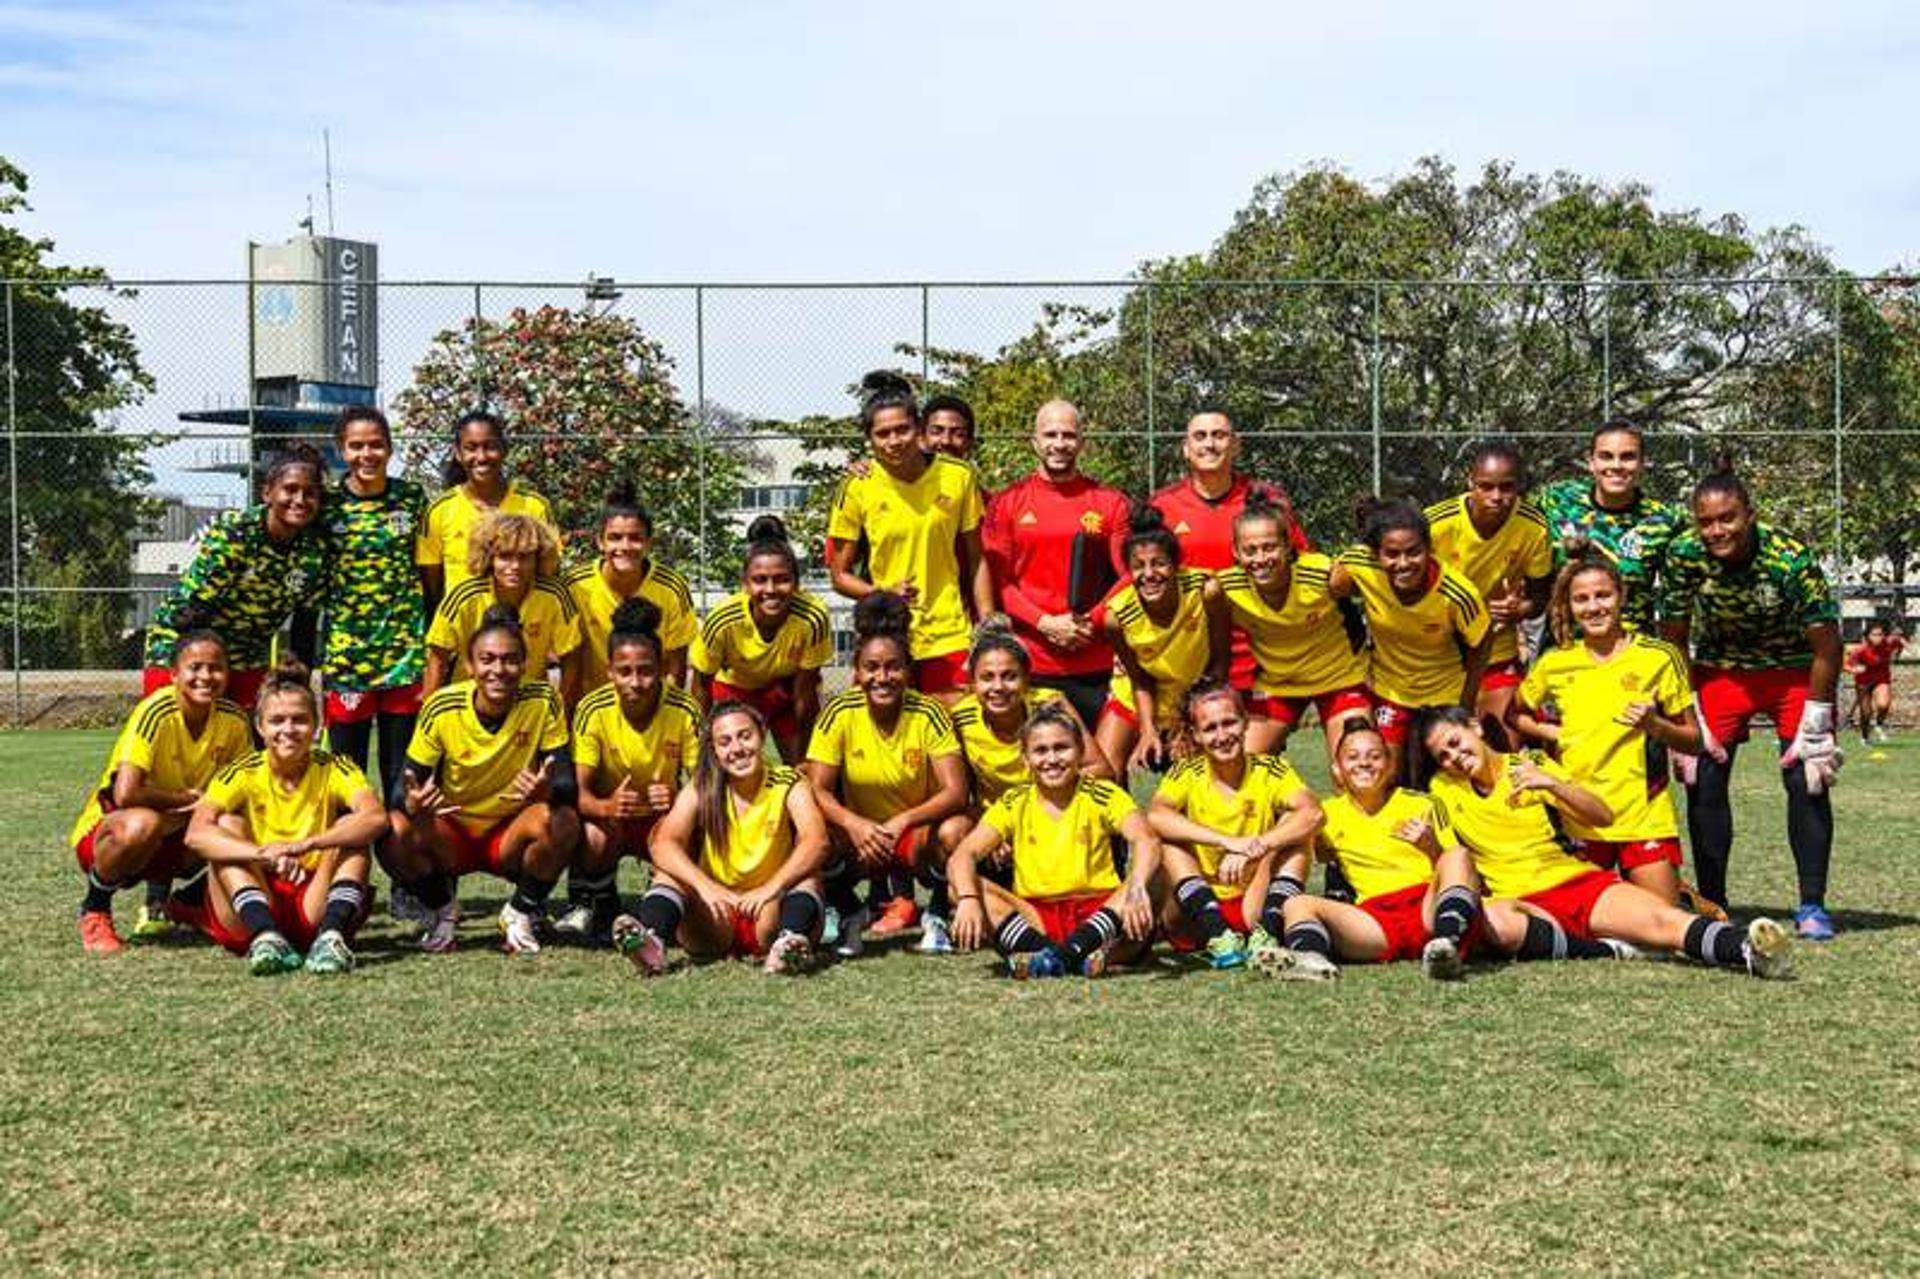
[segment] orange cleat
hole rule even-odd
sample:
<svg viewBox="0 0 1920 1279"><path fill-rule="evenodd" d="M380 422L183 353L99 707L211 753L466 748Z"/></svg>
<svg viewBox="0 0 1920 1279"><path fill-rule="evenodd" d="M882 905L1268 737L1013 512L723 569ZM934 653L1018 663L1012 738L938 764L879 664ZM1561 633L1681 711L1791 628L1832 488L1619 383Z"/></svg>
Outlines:
<svg viewBox="0 0 1920 1279"><path fill-rule="evenodd" d="M116 954L125 948L115 930L111 915L105 912L93 911L84 911L79 914L79 929L84 951L93 954Z"/></svg>
<svg viewBox="0 0 1920 1279"><path fill-rule="evenodd" d="M910 929L918 922L919 912L911 896L903 895L892 899L870 929L873 935L883 937L896 935Z"/></svg>

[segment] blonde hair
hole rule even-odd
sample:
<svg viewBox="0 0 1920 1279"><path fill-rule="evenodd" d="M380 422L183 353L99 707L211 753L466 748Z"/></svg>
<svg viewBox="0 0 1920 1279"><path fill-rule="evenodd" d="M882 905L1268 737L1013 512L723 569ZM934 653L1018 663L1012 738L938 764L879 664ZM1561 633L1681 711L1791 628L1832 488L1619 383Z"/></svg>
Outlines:
<svg viewBox="0 0 1920 1279"><path fill-rule="evenodd" d="M531 552L536 555L536 573L551 576L558 572L560 551L556 536L544 523L528 516L508 514L494 514L481 521L469 544L467 554L467 568L473 576L485 578L491 576L491 561L497 550Z"/></svg>
<svg viewBox="0 0 1920 1279"><path fill-rule="evenodd" d="M1589 548L1578 557L1570 560L1559 572L1553 583L1546 612L1550 634L1556 644L1566 645L1579 636L1578 628L1573 618L1570 598L1572 582L1588 572L1599 572L1609 577L1614 586L1624 625L1625 587L1623 576L1615 563Z"/></svg>

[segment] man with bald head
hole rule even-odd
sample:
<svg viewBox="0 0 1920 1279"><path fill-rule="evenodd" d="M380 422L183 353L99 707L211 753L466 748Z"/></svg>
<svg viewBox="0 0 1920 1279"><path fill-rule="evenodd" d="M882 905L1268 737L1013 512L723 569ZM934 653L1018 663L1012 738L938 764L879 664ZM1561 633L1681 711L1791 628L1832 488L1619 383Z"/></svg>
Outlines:
<svg viewBox="0 0 1920 1279"><path fill-rule="evenodd" d="M1076 537L1084 577L1097 567L1103 583L1110 584L1125 572L1121 549L1128 530L1128 500L1123 493L1083 475L1078 466L1086 439L1077 407L1066 400L1051 400L1037 410L1032 441L1038 461L1036 471L991 498L982 532L1001 606L1033 658L1033 684L1058 689L1091 727L1105 702L1114 654L1090 616L1096 600L1070 600Z"/></svg>

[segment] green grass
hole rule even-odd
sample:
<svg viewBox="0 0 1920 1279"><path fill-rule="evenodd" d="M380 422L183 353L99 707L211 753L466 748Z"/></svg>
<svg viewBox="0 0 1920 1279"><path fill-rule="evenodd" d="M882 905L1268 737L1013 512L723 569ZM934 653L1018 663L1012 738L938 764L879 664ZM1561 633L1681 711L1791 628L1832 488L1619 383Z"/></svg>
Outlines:
<svg viewBox="0 0 1920 1279"><path fill-rule="evenodd" d="M1920 1258L1920 924L1915 924L1920 738L1853 762L1840 793L1834 901L1846 935L1801 959L1798 981L1774 985L1675 964L1534 966L1478 970L1461 986L1430 986L1412 966L1356 971L1322 989L1163 965L1103 982L1009 983L984 955L937 962L895 951L790 983L725 963L642 984L606 955L564 951L513 962L487 948L502 885L470 881L465 950L442 959L409 954L379 916L363 939L364 967L348 979L249 980L239 962L202 945L147 947L104 962L80 953L71 916L80 881L62 838L109 738L96 732L0 735L0 1248L0 1272L635 1272L954 1270L967 1273L1414 1272L1891 1272ZM1734 896L1752 909L1789 909L1792 883L1771 765L1752 750L1742 765Z"/></svg>

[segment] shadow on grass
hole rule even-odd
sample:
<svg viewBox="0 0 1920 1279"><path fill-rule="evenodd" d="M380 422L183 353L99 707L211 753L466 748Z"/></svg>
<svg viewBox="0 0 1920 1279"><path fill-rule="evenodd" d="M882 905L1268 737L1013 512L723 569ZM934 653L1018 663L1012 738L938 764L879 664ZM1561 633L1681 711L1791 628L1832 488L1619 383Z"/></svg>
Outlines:
<svg viewBox="0 0 1920 1279"><path fill-rule="evenodd" d="M1896 913L1838 909L1830 911L1836 930L1841 935L1851 932L1877 932L1920 926L1920 917ZM1742 924L1762 915L1784 922L1791 921L1794 907L1790 905L1748 905L1731 906L1729 913L1734 920Z"/></svg>

